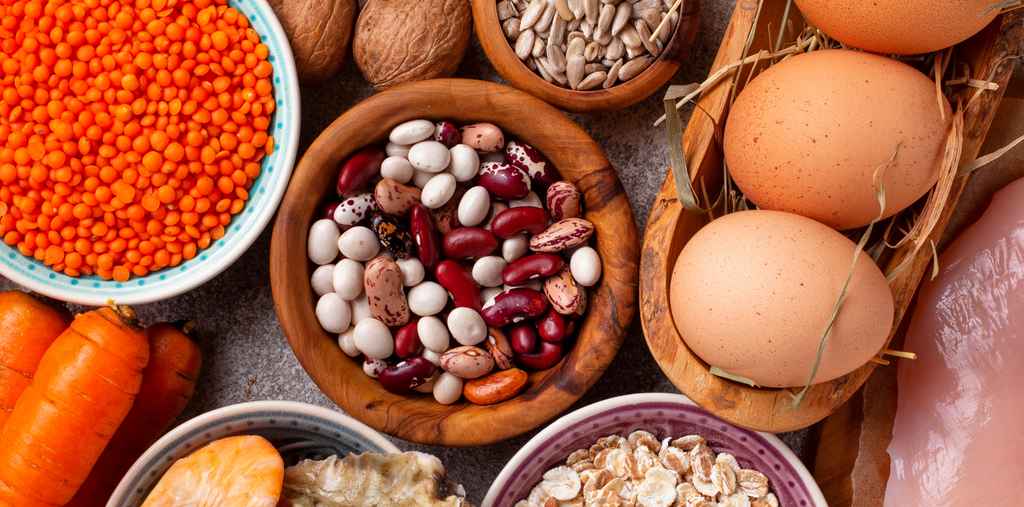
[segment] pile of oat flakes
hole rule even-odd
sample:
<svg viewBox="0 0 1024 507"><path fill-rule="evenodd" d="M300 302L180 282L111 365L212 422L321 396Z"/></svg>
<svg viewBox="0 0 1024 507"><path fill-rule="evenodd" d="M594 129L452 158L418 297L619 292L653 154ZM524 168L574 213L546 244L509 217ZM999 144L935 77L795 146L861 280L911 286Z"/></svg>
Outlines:
<svg viewBox="0 0 1024 507"><path fill-rule="evenodd" d="M742 469L734 456L724 453L715 455L703 437L692 435L659 441L653 434L641 430L624 437L612 435L600 439L588 449L579 449L568 457L565 465L547 471L539 484L534 487L527 498L516 503L515 507L573 507L578 506L613 507L778 507L778 500L769 490L767 476L755 470Z"/></svg>

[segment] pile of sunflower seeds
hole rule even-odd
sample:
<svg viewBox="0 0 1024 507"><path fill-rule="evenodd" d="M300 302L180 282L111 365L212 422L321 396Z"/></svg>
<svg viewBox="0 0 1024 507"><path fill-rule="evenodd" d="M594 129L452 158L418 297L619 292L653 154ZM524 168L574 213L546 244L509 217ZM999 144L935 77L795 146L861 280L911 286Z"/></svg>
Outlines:
<svg viewBox="0 0 1024 507"><path fill-rule="evenodd" d="M497 13L507 39L525 65L548 82L574 90L588 90L613 87L616 83L631 80L649 67L664 49L679 18L678 12L671 12L668 24L652 42L651 35L666 16L673 0L499 0L497 4Z"/></svg>
<svg viewBox="0 0 1024 507"><path fill-rule="evenodd" d="M724 453L716 455L708 446L704 438L694 435L660 441L650 432L639 430L624 438L615 434L602 438L588 449L579 449L568 457L565 464L547 471L543 476L543 480L532 489L528 497L516 503L514 507L574 507L581 506L664 507L780 507L777 498L770 492L767 477L759 471L741 468L734 456Z"/></svg>

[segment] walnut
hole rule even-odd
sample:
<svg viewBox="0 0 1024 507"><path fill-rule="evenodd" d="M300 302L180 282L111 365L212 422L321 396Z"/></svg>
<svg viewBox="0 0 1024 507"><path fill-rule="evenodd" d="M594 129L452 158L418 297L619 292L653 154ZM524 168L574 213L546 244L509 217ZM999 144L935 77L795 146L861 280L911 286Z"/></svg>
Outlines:
<svg viewBox="0 0 1024 507"><path fill-rule="evenodd" d="M318 85L328 80L342 68L348 58L354 23L358 5L356 0L269 0L289 39L301 85L306 86Z"/></svg>
<svg viewBox="0 0 1024 507"><path fill-rule="evenodd" d="M370 0L364 7L357 20L353 42L353 55L356 63L366 79L379 91L410 82L436 78L449 77L454 74L467 49L471 30L471 16L469 0Z"/></svg>

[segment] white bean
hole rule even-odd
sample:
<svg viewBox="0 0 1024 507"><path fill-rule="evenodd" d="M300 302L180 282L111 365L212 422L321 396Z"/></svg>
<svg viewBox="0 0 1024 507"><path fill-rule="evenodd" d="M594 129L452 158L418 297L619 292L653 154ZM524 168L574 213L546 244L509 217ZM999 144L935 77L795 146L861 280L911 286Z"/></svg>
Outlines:
<svg viewBox="0 0 1024 507"><path fill-rule="evenodd" d="M338 243L341 233L336 223L330 219L322 219L315 222L310 228L307 245L307 252L311 261L319 265L331 264L337 256L339 251Z"/></svg>
<svg viewBox="0 0 1024 507"><path fill-rule="evenodd" d="M423 140L428 139L434 134L434 124L428 120L419 119L408 121L399 125L392 129L389 136L389 140L394 143L404 145L410 145Z"/></svg>
<svg viewBox="0 0 1024 507"><path fill-rule="evenodd" d="M503 271L507 268L508 264L503 258L496 256L486 256L478 259L474 264L472 271L472 275L477 284L486 287L498 287L503 284L502 277Z"/></svg>
<svg viewBox="0 0 1024 507"><path fill-rule="evenodd" d="M456 181L462 182L471 180L476 176L480 165L480 158L474 149L464 144L459 144L449 149L450 157L450 161L447 171L455 177Z"/></svg>
<svg viewBox="0 0 1024 507"><path fill-rule="evenodd" d="M374 318L369 304L368 297L363 291L356 299L350 301L352 316L352 323L353 325L357 324L363 320Z"/></svg>
<svg viewBox="0 0 1024 507"><path fill-rule="evenodd" d="M384 178L390 178L404 184L408 183L412 178L414 173L414 169L410 162L405 157L397 156L387 157L382 163L381 168L381 176Z"/></svg>
<svg viewBox="0 0 1024 507"><path fill-rule="evenodd" d="M355 345L355 337L354 333L355 327L351 325L347 330L339 334L338 338L338 342L341 349L345 354L351 357L355 357L361 354L359 350Z"/></svg>
<svg viewBox="0 0 1024 507"><path fill-rule="evenodd" d="M470 227L474 227L483 222L491 208L491 203L488 191L483 186L474 186L467 191L459 203L458 210L458 217L459 221L463 226Z"/></svg>
<svg viewBox="0 0 1024 507"><path fill-rule="evenodd" d="M427 316L434 315L440 312L447 303L448 299L447 291L442 286L435 282L425 281L409 289L407 296L408 304L411 312L420 316Z"/></svg>
<svg viewBox="0 0 1024 507"><path fill-rule="evenodd" d="M503 163L508 163L508 159L507 159L503 150L494 152L486 153L480 156L480 163L490 162Z"/></svg>
<svg viewBox="0 0 1024 507"><path fill-rule="evenodd" d="M335 269L335 265L331 264L326 264L318 267L313 273L311 277L311 286L316 294L320 296L334 291L333 282L333 273Z"/></svg>
<svg viewBox="0 0 1024 507"><path fill-rule="evenodd" d="M504 240L501 245L502 255L506 262L511 263L527 254L529 238L526 233L521 233Z"/></svg>
<svg viewBox="0 0 1024 507"><path fill-rule="evenodd" d="M351 320L351 309L348 303L335 293L329 293L320 297L316 306L315 313L322 328L329 333L340 333L344 331L349 327Z"/></svg>
<svg viewBox="0 0 1024 507"><path fill-rule="evenodd" d="M376 359L385 359L391 356L394 351L394 345L391 333L387 326L383 323L375 319L365 319L356 324L354 331L355 340L355 344L358 349L369 358Z"/></svg>
<svg viewBox="0 0 1024 507"><path fill-rule="evenodd" d="M432 316L428 316L420 319L417 325L417 333L421 342L426 349L436 352L439 354L448 350L450 342L448 330L442 321L436 317Z"/></svg>
<svg viewBox="0 0 1024 507"><path fill-rule="evenodd" d="M502 287L486 287L481 290L481 302L483 306L489 306L496 295L504 291Z"/></svg>
<svg viewBox="0 0 1024 507"><path fill-rule="evenodd" d="M524 207L533 207L542 208L544 207L539 196L534 192L530 191L523 199L509 201L509 208Z"/></svg>
<svg viewBox="0 0 1024 507"><path fill-rule="evenodd" d="M337 239L337 246L345 257L358 261L367 261L374 258L380 249L380 242L376 235L371 229L361 226L355 226L348 230Z"/></svg>
<svg viewBox="0 0 1024 507"><path fill-rule="evenodd" d="M363 290L364 286L363 278L364 274L364 268L363 264L357 261L345 258L341 260L335 267L332 280L333 286L333 290L343 299L347 301L352 301L359 297Z"/></svg>
<svg viewBox="0 0 1024 507"><path fill-rule="evenodd" d="M425 348L420 355L435 365L439 367L441 353L430 350L430 349Z"/></svg>
<svg viewBox="0 0 1024 507"><path fill-rule="evenodd" d="M526 288L538 291L542 291L543 284L541 279L532 279L528 280L521 285L514 286L506 284L503 285L503 289L505 291L517 288Z"/></svg>
<svg viewBox="0 0 1024 507"><path fill-rule="evenodd" d="M445 170L448 166L450 161L450 153L447 147L439 142L431 140L417 142L410 150L408 156L408 160L414 169L434 173L438 173Z"/></svg>
<svg viewBox="0 0 1024 507"><path fill-rule="evenodd" d="M475 345L483 341L487 336L487 325L479 313L471 308L460 307L453 310L449 315L447 320L448 328L453 338L462 345Z"/></svg>
<svg viewBox="0 0 1024 507"><path fill-rule="evenodd" d="M433 393L434 397L437 402L445 405L449 405L456 402L461 397L463 389L463 380L460 378L448 372L443 372L438 378L433 387Z"/></svg>
<svg viewBox="0 0 1024 507"><path fill-rule="evenodd" d="M423 189L428 182L437 174L425 171L415 170L412 178L412 182L414 186L418 188Z"/></svg>
<svg viewBox="0 0 1024 507"><path fill-rule="evenodd" d="M573 253L570 262L570 271L574 280L578 283L586 287L590 287L597 283L601 275L602 269L601 259L598 254L593 248L587 246L578 249Z"/></svg>
<svg viewBox="0 0 1024 507"><path fill-rule="evenodd" d="M439 376L436 372L435 375L428 380L423 384L420 385L413 388L414 391L421 393L432 393L434 387L439 377Z"/></svg>
<svg viewBox="0 0 1024 507"><path fill-rule="evenodd" d="M407 287L412 287L420 283L425 278L425 269L420 260L414 257L406 259L400 259L396 260L402 274L402 284Z"/></svg>
<svg viewBox="0 0 1024 507"><path fill-rule="evenodd" d="M385 148L385 153L389 156L394 156L407 157L408 153L411 148L411 144L399 144L391 142L388 142Z"/></svg>
<svg viewBox="0 0 1024 507"><path fill-rule="evenodd" d="M456 186L456 180L450 173L439 173L426 183L422 190L421 202L429 209L436 209L441 207L449 201L454 194Z"/></svg>

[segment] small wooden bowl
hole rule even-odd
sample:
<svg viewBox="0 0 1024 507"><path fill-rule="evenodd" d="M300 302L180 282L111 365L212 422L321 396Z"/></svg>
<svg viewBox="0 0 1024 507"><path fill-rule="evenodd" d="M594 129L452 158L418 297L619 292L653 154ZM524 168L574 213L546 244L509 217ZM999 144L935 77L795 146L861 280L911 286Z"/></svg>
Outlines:
<svg viewBox="0 0 1024 507"><path fill-rule="evenodd" d="M302 366L323 392L349 414L378 430L406 440L427 444L457 446L482 445L507 439L535 428L565 410L595 383L617 352L636 311L638 240L633 212L621 182L603 152L587 134L563 114L534 97L505 86L472 80L448 79L411 83L373 96L344 113L319 136L298 163L276 220L270 255L273 296L284 333ZM343 354L334 337L322 330L314 314L316 298L309 284L314 266L305 255L308 230L322 204L332 196L338 165L361 147L385 142L392 126L417 118L448 121L460 125L489 121L502 129L507 139L520 140L542 151L559 170L562 177L578 186L583 193L586 216L596 227L594 246L604 262L601 282L589 290L589 311L581 322L570 352L555 367L530 373L527 389L511 400L488 406L473 405L464 399L450 406L440 405L429 394L394 395L364 373L360 361Z"/></svg>
<svg viewBox="0 0 1024 507"><path fill-rule="evenodd" d="M641 262L641 317L646 339L653 356L669 378L680 390L699 405L720 418L747 428L775 433L808 427L834 411L856 392L874 369L875 363L869 362L854 372L834 380L814 385L799 410L789 408L796 390L752 388L711 374L708 365L688 349L677 330L670 312L669 290L674 263L686 243L709 220L706 215L694 215L684 211L678 200L673 175L670 170L656 200L646 230ZM964 112L964 139L960 165L966 164L976 158L1013 70L1013 59L1006 56L1018 55L1022 37L1021 12L1000 16L980 34L956 46L957 59L970 66L973 79L992 80L1000 89L985 92L975 104ZM698 107L707 114L693 114L684 134L684 143L691 181L704 181L711 190L722 180L722 154L715 140L717 127L725 124L734 70L702 93ZM756 27L757 2L739 0L711 73L741 59L750 33L754 30L753 42L746 54L753 55L775 42L773 31L787 8L787 0L764 0L759 23ZM896 308L892 330L886 344L892 339L931 260L931 249L923 248L909 265L890 285ZM930 238L937 243L959 197L966 178L957 179ZM894 252L883 272L889 273L912 254L913 242ZM799 33L804 25L802 16L793 5L789 13L794 33ZM741 86L749 71L749 65L742 73ZM961 98L972 96L975 89L969 89Z"/></svg>
<svg viewBox="0 0 1024 507"><path fill-rule="evenodd" d="M530 70L517 56L505 36L498 18L495 0L472 1L473 19L477 36L490 62L509 84L566 111L595 114L617 110L639 102L664 85L675 73L689 52L698 27L700 11L700 0L683 0L678 10L680 16L671 38L661 54L650 67L633 79L606 89L586 91L575 91L549 83L536 73Z"/></svg>

